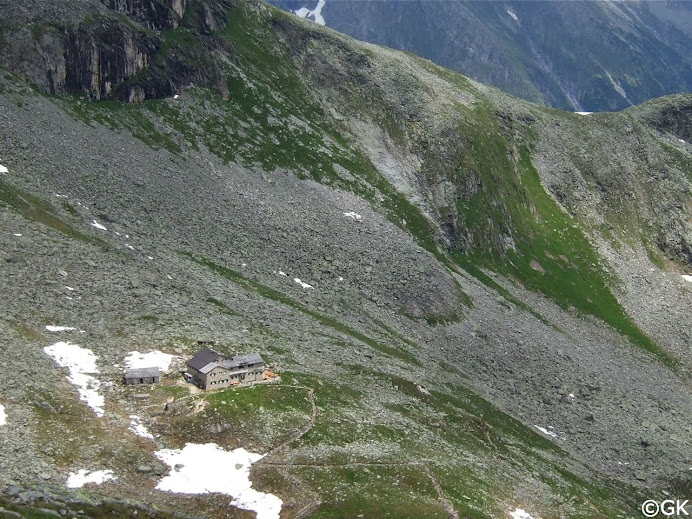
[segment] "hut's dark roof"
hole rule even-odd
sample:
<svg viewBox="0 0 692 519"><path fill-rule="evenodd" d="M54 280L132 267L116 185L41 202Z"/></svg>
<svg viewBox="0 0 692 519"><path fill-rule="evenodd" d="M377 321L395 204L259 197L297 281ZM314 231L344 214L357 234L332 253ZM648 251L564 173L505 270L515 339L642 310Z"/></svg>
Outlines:
<svg viewBox="0 0 692 519"><path fill-rule="evenodd" d="M144 368L134 368L126 370L125 375L125 379L136 378L147 378L158 377L160 373L158 367L148 367Z"/></svg>
<svg viewBox="0 0 692 519"><path fill-rule="evenodd" d="M250 353L248 354L240 355L233 357L232 361L234 361L240 365L251 364L263 363L261 356L257 353Z"/></svg>
<svg viewBox="0 0 692 519"><path fill-rule="evenodd" d="M217 360L220 356L220 354L208 348L204 348L196 353L191 359L187 361L187 365L192 368L198 371L208 364Z"/></svg>

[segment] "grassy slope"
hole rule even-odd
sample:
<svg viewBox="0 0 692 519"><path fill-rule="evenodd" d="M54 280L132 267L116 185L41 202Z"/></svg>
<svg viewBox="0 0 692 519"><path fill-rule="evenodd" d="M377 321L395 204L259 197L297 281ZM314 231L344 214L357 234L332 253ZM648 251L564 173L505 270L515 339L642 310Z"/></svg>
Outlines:
<svg viewBox="0 0 692 519"><path fill-rule="evenodd" d="M192 89L185 94L195 98L179 107L167 100L151 101L141 106L127 106L109 102L89 104L66 98L58 102L87 122L126 128L152 147L164 147L183 159L183 149L205 146L226 161L235 160L270 171L277 167L290 167L308 177L349 190L373 202L376 188L383 196L382 208L391 220L409 231L422 246L435 253L444 264L452 263L438 248L432 224L379 175L374 167L348 139L344 131L311 100L305 86L265 26L243 11L242 5L224 33L236 50L236 61L228 64L230 101L226 102L206 91ZM322 410L314 428L292 447L343 446L365 438L400 445L412 463L427 461L448 497L467 517L491 517L504 511L503 495L515 478L539 475L556 496L575 496L576 517L612 517L623 503L636 505L631 490L599 480L599 488L565 469L566 455L555 445L463 387L450 388L449 393L420 394L412 382L380 371L369 372L361 366L352 367L353 378L392 385L410 397L410 404L387 408L402 419L391 426L376 425L366 430L342 419L349 411L367 408L358 392L321 379L295 374L301 384L316 387L315 396ZM527 149L520 150L516 175L508 144L497 127L491 112L482 109L466 115L471 122L459 131L472 136L471 153L459 157L460 164L480 172L483 187L469 203L456 206L474 240L475 248L454 258L463 266L471 262L497 270L565 304L598 316L646 347L647 339L632 325L607 287L610 281L583 233L563 214L541 187ZM297 468L291 473L321 496L324 503L313 517L343 517L365 512L384 517L411 517L412 509L428 517L444 516L429 481L416 469L384 466L366 470L347 467L317 466ZM207 259L190 258L227 280L287 306L392 357L415 364L415 357L389 347ZM250 406L295 407L304 410L301 391L268 400L268 392L236 400L234 416L250 422L255 418ZM492 236L502 226L510 226L517 248L503 256L492 249ZM40 202L23 203L13 194L4 201L26 217L47 219L50 210L34 211ZM262 472L264 487L286 493L288 484ZM217 395L209 399L217 415L231 412ZM340 177L333 166L336 161L354 175L355 181ZM170 135L160 130L162 122L178 131ZM531 268L531 260L539 261L545 275ZM485 468L479 468L471 459L485 459ZM440 458L440 448L457 455ZM292 116L306 124L289 124ZM190 116L197 110L204 116L197 118ZM170 33L171 45L178 35Z"/></svg>

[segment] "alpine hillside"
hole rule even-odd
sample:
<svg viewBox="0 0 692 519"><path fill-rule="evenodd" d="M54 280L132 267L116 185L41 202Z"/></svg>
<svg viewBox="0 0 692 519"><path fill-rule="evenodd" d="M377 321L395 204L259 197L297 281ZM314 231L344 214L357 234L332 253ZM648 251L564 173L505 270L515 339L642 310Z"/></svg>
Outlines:
<svg viewBox="0 0 692 519"><path fill-rule="evenodd" d="M0 330L0 517L97 517L418 518L638 518L643 500L692 498L692 398L689 314L692 298L692 94L662 97L618 112L581 115L523 101L408 53L359 41L256 0L20 0L0 5ZM185 362L199 349L198 341L215 341L213 348L227 356L258 352L282 383L204 391L184 381ZM156 366L163 374L156 385L124 386L124 368Z"/></svg>

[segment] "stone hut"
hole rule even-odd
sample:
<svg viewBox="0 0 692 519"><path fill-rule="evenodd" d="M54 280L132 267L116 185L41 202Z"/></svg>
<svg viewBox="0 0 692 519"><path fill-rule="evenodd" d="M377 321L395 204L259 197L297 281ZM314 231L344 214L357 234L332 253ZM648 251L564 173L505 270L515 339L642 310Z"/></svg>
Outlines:
<svg viewBox="0 0 692 519"><path fill-rule="evenodd" d="M146 368L138 368L128 369L125 373L124 378L126 385L151 384L160 382L160 373L158 367L148 367Z"/></svg>

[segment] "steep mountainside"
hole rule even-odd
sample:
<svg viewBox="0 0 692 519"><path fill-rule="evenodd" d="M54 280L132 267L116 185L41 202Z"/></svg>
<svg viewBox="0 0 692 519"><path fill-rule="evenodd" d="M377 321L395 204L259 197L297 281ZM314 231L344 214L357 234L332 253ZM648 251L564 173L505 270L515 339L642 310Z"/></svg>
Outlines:
<svg viewBox="0 0 692 519"><path fill-rule="evenodd" d="M309 10L318 10L321 23L355 38L411 52L472 78L533 102L573 111L607 111L618 110L666 94L692 91L692 3L677 1L570 2L566 1L406 1L314 0L274 0L273 4L315 19Z"/></svg>
<svg viewBox="0 0 692 519"><path fill-rule="evenodd" d="M692 400L689 322L692 270L692 95L667 96L617 113L580 115L530 104L408 54L360 42L257 1L49 2L21 0L17 8L0 10L2 61L0 77L0 283L5 291L0 322L0 507L33 517L64 515L116 516L136 506L138 517L250 517L265 504L258 518L416 517L629 517L638 515L641 501L666 495L684 500L692 490ZM224 354L259 352L281 377L281 385L202 392L183 381L181 373L198 340L213 340ZM155 350L173 356L160 385L122 387L126 357ZM170 461L209 442L228 452L217 451L196 477L188 476L200 460ZM74 491L81 469L104 481Z"/></svg>

